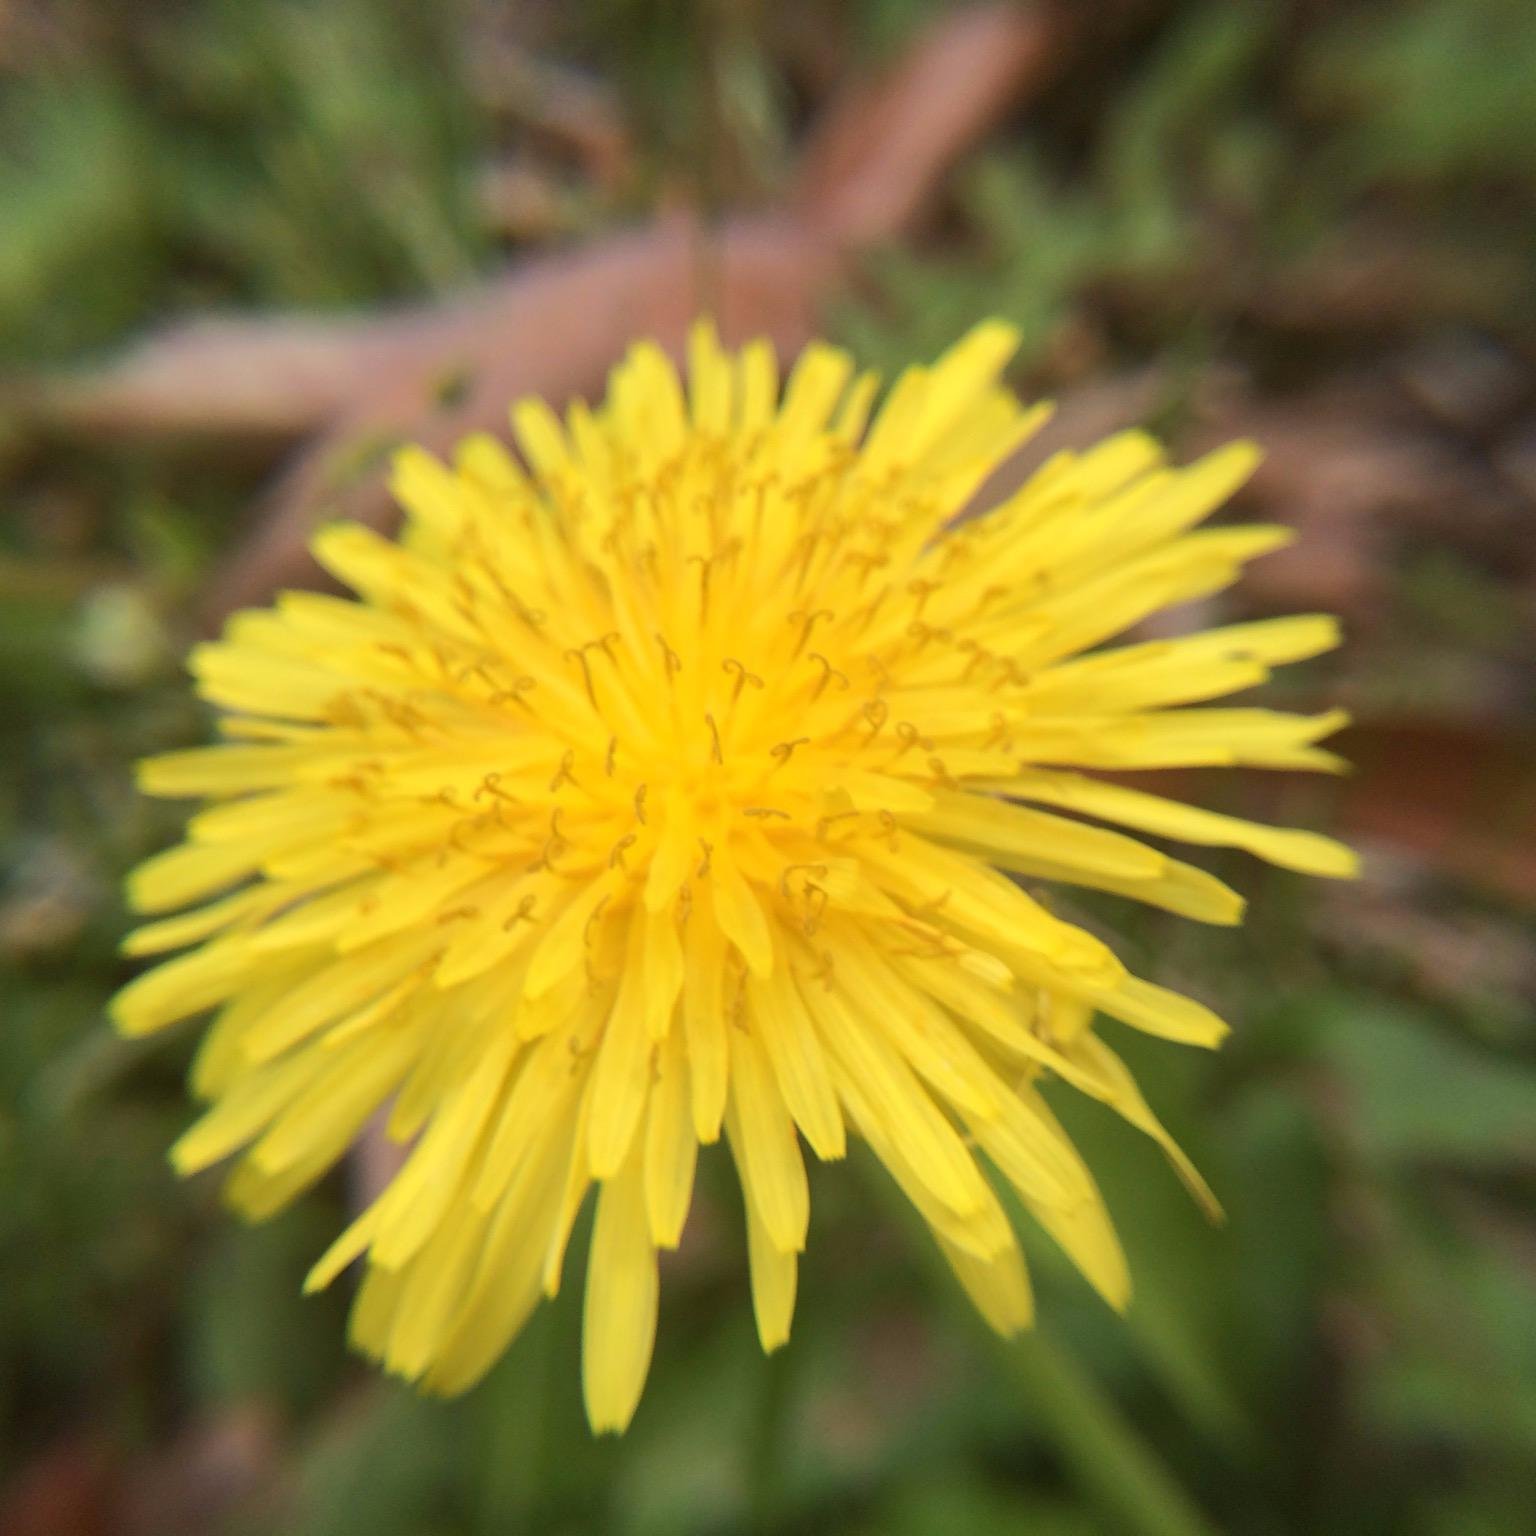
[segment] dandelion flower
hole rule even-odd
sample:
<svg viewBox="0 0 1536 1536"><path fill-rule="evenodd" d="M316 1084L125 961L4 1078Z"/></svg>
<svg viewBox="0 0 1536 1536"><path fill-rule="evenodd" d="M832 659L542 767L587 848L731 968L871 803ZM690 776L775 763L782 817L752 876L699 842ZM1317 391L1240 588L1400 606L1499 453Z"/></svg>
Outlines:
<svg viewBox="0 0 1536 1536"><path fill-rule="evenodd" d="M1291 617L1103 648L1160 608L1215 592L1287 535L1273 526L1195 530L1250 474L1256 450L1237 443L1181 469L1135 431L1053 459L987 514L957 521L989 474L1044 418L998 383L1016 334L991 322L885 395L836 348L809 346L782 388L766 343L726 354L706 324L691 333L686 388L656 345L633 347L597 410L524 401L511 414L521 464L487 435L464 441L451 468L415 449L398 456L392 486L408 517L398 543L346 523L318 533L315 556L356 598L287 592L271 610L242 612L191 663L225 740L143 764L148 793L206 799L183 842L135 871L129 896L153 920L126 941L131 955L187 950L130 982L113 1005L118 1026L134 1036L212 1010L191 1085L210 1106L172 1151L186 1174L239 1153L227 1196L250 1219L270 1216L331 1168L381 1106L404 1165L312 1270L311 1288L365 1259L350 1333L389 1369L447 1394L475 1383L560 1280L576 1214L596 1191L584 1310L584 1391L596 1430L627 1425L649 1368L658 1307L658 1250L677 1246L688 1215L698 1148L725 1136L742 1185L753 1310L765 1350L787 1340L810 1207L804 1151L834 1161L860 1136L914 1205L982 1314L1004 1334L1031 1322L1031 1294L1002 1181L1116 1308L1130 1295L1126 1264L1092 1176L1039 1092L1051 1076L1112 1107L1158 1142L1200 1200L1212 1199L1097 1029L1098 1016L1180 1043L1214 1046L1225 1026L1203 1005L1132 975L1101 940L1053 913L1036 881L1097 888L1217 925L1238 922L1243 900L1218 879L1126 833L1244 849L1295 871L1346 877L1355 861L1334 841L1211 813L1083 773L1221 764L1306 769L1336 766L1317 745L1343 718L1202 705L1336 643L1331 618Z"/></svg>

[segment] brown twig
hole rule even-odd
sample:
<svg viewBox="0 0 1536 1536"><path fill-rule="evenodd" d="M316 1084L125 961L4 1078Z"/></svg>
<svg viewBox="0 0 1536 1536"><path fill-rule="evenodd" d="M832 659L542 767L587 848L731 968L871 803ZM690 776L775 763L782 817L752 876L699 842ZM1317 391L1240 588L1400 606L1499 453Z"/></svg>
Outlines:
<svg viewBox="0 0 1536 1536"><path fill-rule="evenodd" d="M534 392L557 404L599 390L605 373L631 338L648 334L676 353L695 314L712 312L729 341L763 333L790 354L813 333L819 304L860 250L908 231L930 205L949 166L1043 79L1055 53L1056 29L1044 7L986 3L943 17L919 37L887 77L846 87L809 138L800 172L780 212L729 217L711 229L688 215L663 215L648 227L595 242L577 254L526 261L448 305L336 322L290 317L199 323L164 333L98 373L48 382L31 404L46 425L84 433L204 433L289 438L317 433L283 472L258 514L253 531L213 584L204 610L211 625L238 605L264 600L277 585L319 580L305 547L316 522L341 514L384 526L393 514L378 471L384 450L405 436L441 451L471 429L502 430L509 401Z"/></svg>

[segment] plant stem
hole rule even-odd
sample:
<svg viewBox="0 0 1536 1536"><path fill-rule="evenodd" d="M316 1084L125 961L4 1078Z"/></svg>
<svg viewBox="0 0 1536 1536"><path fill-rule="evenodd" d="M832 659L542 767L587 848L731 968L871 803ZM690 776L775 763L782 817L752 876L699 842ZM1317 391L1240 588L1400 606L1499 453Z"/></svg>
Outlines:
<svg viewBox="0 0 1536 1536"><path fill-rule="evenodd" d="M749 1529L757 1536L770 1536L781 1528L791 1426L792 1380L792 1346L784 1345L766 1357L759 1378L756 1399L748 1419L749 1441L746 1452L747 1488L750 1520Z"/></svg>

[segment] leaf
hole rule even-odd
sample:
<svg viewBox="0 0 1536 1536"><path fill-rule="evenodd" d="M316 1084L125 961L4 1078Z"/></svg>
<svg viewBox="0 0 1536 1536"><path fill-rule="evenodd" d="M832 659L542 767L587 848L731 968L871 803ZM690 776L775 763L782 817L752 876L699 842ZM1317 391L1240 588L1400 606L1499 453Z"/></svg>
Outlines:
<svg viewBox="0 0 1536 1536"><path fill-rule="evenodd" d="M1384 1162L1435 1160L1483 1167L1536 1156L1536 1072L1514 1061L1502 1059L1439 1026L1431 1016L1408 1006L1340 1004L1326 1023L1324 1047L1351 1094L1351 1129L1367 1153Z"/></svg>
<svg viewBox="0 0 1536 1536"><path fill-rule="evenodd" d="M1087 1496L1118 1520L1122 1529L1140 1536L1214 1536L1214 1529L1189 1499L1157 1455L1101 1389L1055 1341L1032 1333L1004 1347L1005 1366L1027 1396L1033 1412Z"/></svg>
<svg viewBox="0 0 1536 1536"><path fill-rule="evenodd" d="M344 1400L340 1411L308 1432L299 1469L296 1517L289 1528L313 1536L351 1536L366 1531L371 1536L418 1536L435 1528L431 1523L456 1481L456 1454L463 1429L463 1412L423 1398L395 1383L376 1382L364 1397Z"/></svg>
<svg viewBox="0 0 1536 1536"><path fill-rule="evenodd" d="M1519 1216L1504 1219L1490 1203L1469 1220L1448 1220L1435 1209L1446 1202L1426 1199L1406 1179L1390 1213L1395 1220L1390 1248L1384 1251L1375 1284L1393 1341L1363 1385L1372 1420L1402 1436L1459 1441L1525 1466L1536 1456L1536 1333L1528 1325L1536 1304L1536 1279L1521 1258Z"/></svg>
<svg viewBox="0 0 1536 1536"><path fill-rule="evenodd" d="M1223 1327L1232 1284L1234 1250L1227 1227L1211 1224L1171 1170L1149 1162L1150 1146L1143 1135L1098 1104L1073 1103L1074 1095L1052 1095L1052 1103L1096 1176L1126 1249L1134 1280L1133 1300L1122 1321L1127 1339L1178 1413L1231 1456L1250 1456L1256 1449L1256 1429L1239 1398ZM1202 1149L1181 1132L1208 1117L1209 1061L1199 1057L1175 1058L1131 1040L1124 1051L1137 1078L1180 1141L1204 1169ZM1231 1199L1240 1203L1244 1192L1234 1185Z"/></svg>
<svg viewBox="0 0 1536 1536"><path fill-rule="evenodd" d="M303 1296L303 1273L324 1245L333 1218L311 1203L261 1228L227 1226L191 1278L184 1304L195 1382L204 1398L216 1404L256 1399L298 1408L314 1403L331 1385L343 1352L344 1323L338 1300Z"/></svg>
<svg viewBox="0 0 1536 1536"><path fill-rule="evenodd" d="M897 1483L879 1516L863 1529L865 1536L949 1536L952 1532L971 1536L1014 1536L1025 1530L1032 1536L1103 1536L1103 1528L1091 1511L1074 1502L1048 1498L1029 1490L1021 1493L994 1486L968 1467L958 1467L943 1476Z"/></svg>
<svg viewBox="0 0 1536 1536"><path fill-rule="evenodd" d="M1312 1337L1336 1253L1329 1229L1330 1167L1315 1113L1292 1078L1270 1075L1259 1078L1227 1117L1222 1140L1223 1165L1210 1171L1230 1210L1229 1225L1221 1237L1231 1250L1230 1276L1223 1293L1221 1342L1231 1372L1267 1428L1283 1422L1304 1389L1306 1341Z"/></svg>

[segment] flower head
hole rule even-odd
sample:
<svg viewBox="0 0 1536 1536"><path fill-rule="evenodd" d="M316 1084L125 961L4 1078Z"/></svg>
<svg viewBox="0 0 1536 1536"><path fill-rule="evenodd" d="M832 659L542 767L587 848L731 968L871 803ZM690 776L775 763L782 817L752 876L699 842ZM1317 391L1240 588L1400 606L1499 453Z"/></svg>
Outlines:
<svg viewBox="0 0 1536 1536"><path fill-rule="evenodd" d="M320 532L314 553L357 599L289 592L269 611L240 613L192 665L227 740L143 765L149 793L208 798L183 843L137 870L129 894L144 913L193 908L136 930L130 954L189 949L130 983L114 1003L119 1027L135 1035L213 1009L193 1088L212 1105L173 1150L187 1173L241 1152L227 1192L248 1216L270 1215L329 1169L382 1105L389 1135L410 1148L399 1173L314 1267L315 1287L365 1255L352 1336L391 1369L447 1393L468 1387L494 1363L542 1295L556 1291L577 1210L597 1190L585 1299L584 1380L594 1427L626 1425L649 1367L658 1303L657 1250L677 1245L689 1210L698 1147L726 1134L744 1193L753 1306L765 1349L787 1339L809 1210L803 1144L825 1161L862 1136L916 1207L982 1313L1006 1333L1032 1317L1025 1263L992 1179L1000 1176L1113 1305L1128 1299L1127 1268L1092 1177L1038 1091L1049 1075L1109 1104L1159 1142L1200 1199L1211 1198L1095 1027L1097 1014L1170 1040L1212 1046L1225 1028L1203 1005L1130 975L1108 948L1011 877L1098 888L1220 925L1239 921L1242 899L1212 876L1101 822L1197 844L1238 846L1289 868L1342 877L1354 860L1333 841L1208 813L1078 771L1221 764L1324 769L1336 761L1314 744L1341 721L1243 708L1194 708L1335 644L1332 620L1300 616L1096 650L1161 607L1215 591L1286 535L1266 526L1193 531L1249 474L1256 453L1240 443L1179 470L1140 432L1055 458L987 515L956 522L987 476L1041 421L997 382L1016 337L994 322L900 379L871 419L877 383L824 344L803 353L781 393L767 344L725 354L706 325L692 332L687 391L655 345L633 347L598 411L522 402L512 416L524 468L488 436L466 440L451 468L414 449L399 455L393 486L409 517L399 543L347 524Z"/></svg>

